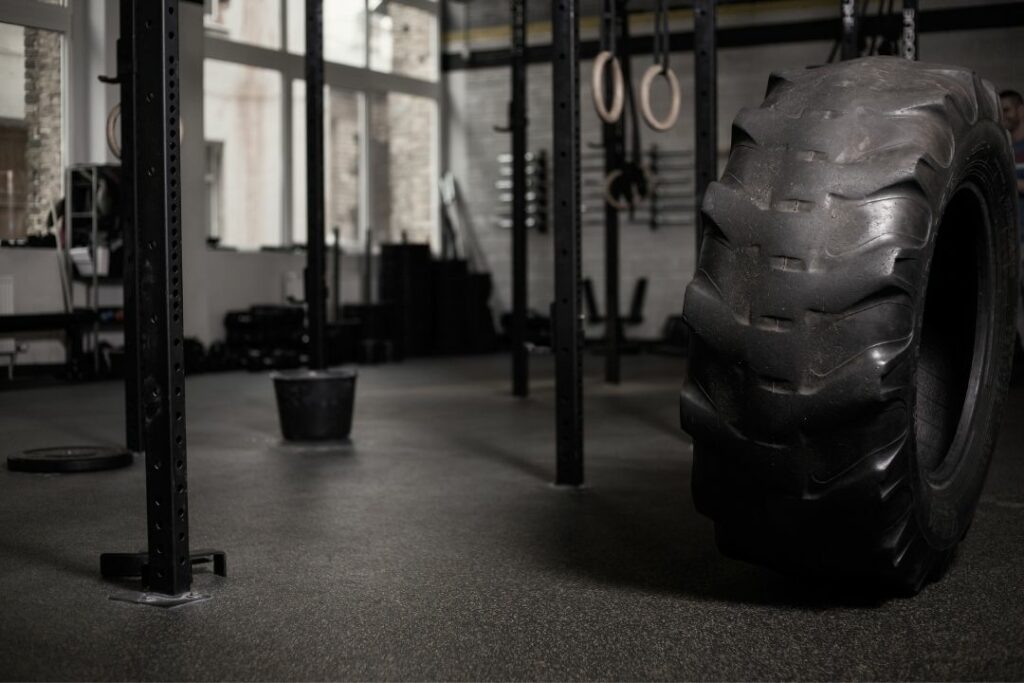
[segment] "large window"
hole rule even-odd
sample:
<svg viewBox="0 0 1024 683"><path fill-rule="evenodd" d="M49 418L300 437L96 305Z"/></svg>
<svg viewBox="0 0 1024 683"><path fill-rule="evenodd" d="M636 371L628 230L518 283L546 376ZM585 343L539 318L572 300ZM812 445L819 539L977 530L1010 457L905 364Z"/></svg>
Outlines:
<svg viewBox="0 0 1024 683"><path fill-rule="evenodd" d="M407 240L436 243L438 216L436 196L439 96L438 5L422 0L324 0L324 17L326 74L325 131L326 239L338 228L343 246L359 248L372 228L375 241ZM207 47L205 101L209 235L219 245L247 249L305 244L307 228L305 83L302 53L305 46L305 0L207 0Z"/></svg>
<svg viewBox="0 0 1024 683"><path fill-rule="evenodd" d="M439 64L437 49L436 15L422 9L390 3L383 3L381 10L371 13L369 44L370 67L378 71L389 72L426 80L437 81Z"/></svg>
<svg viewBox="0 0 1024 683"><path fill-rule="evenodd" d="M220 170L212 180L221 184L213 188L219 205L221 225L210 227L209 234L224 245L243 248L256 248L281 244L282 230L282 195L280 190L283 180L280 158L282 128L281 81L277 73L270 70L206 59L204 70L204 131L206 142L220 155Z"/></svg>
<svg viewBox="0 0 1024 683"><path fill-rule="evenodd" d="M282 44L281 25L281 0L205 0L205 25L208 33L222 36L226 39L271 48L280 48Z"/></svg>
<svg viewBox="0 0 1024 683"><path fill-rule="evenodd" d="M361 242L363 180L363 162L362 129L364 101L361 93L328 88L324 89L325 147L326 239L333 242L333 229L339 229L342 246L358 247ZM307 232L306 135L305 81L297 81L293 83L292 203L292 242L305 245Z"/></svg>
<svg viewBox="0 0 1024 683"><path fill-rule="evenodd" d="M52 221L51 211L63 195L63 156L62 35L55 32L0 23L0 238L14 240L47 232Z"/></svg>
<svg viewBox="0 0 1024 683"><path fill-rule="evenodd" d="M368 12L363 0L324 0L323 12L324 26L324 57L326 61L361 67L366 66L366 24ZM299 55L305 51L305 0L287 0L288 20L288 50Z"/></svg>

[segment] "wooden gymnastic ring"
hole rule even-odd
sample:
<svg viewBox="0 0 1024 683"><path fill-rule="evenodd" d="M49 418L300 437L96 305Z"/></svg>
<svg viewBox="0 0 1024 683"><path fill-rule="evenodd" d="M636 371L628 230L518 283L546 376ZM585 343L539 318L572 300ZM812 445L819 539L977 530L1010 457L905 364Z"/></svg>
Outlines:
<svg viewBox="0 0 1024 683"><path fill-rule="evenodd" d="M623 76L618 59L610 52L606 50L600 52L595 59L592 74L592 89L595 108L600 118L605 122L611 124L616 123L621 117L624 107L625 93ZM609 63L612 69L612 75L613 91L611 109L607 107L604 100L604 69Z"/></svg>
<svg viewBox="0 0 1024 683"><path fill-rule="evenodd" d="M672 69L664 69L658 64L653 64L645 71L641 83L641 111L644 119L652 129L663 132L672 128L677 121L681 105L681 94L678 80ZM656 76L663 75L668 83L671 95L671 100L668 115L660 121L653 113L651 105L651 87Z"/></svg>
<svg viewBox="0 0 1024 683"><path fill-rule="evenodd" d="M121 159L122 150L117 130L117 125L121 115L121 104L119 103L112 108L108 114L106 124L106 139L108 147L112 155L117 159Z"/></svg>

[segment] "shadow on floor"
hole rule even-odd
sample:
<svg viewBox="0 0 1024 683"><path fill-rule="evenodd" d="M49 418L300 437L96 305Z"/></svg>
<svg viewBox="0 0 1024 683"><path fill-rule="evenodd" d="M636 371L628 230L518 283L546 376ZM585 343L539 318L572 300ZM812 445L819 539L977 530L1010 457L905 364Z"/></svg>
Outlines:
<svg viewBox="0 0 1024 683"><path fill-rule="evenodd" d="M550 495L562 498L554 506L547 505L524 522L533 528L519 537L530 540L520 552L535 555L558 572L570 571L601 582L648 591L713 601L797 608L864 607L881 605L879 600L789 578L767 569L725 558L716 548L712 523L694 511L691 498L688 466L681 463L670 471L648 465L629 469L613 486L599 485L577 489L550 486ZM457 445L466 452L519 471L538 481L551 482L551 471L505 445L470 435L461 435Z"/></svg>
<svg viewBox="0 0 1024 683"><path fill-rule="evenodd" d="M507 446L503 443L496 443L493 437L488 437L470 432L462 432L445 440L456 448L456 453L462 457L470 457L474 459L483 459L506 468L515 470L539 482L546 483L553 481L554 474L551 466L537 462Z"/></svg>
<svg viewBox="0 0 1024 683"><path fill-rule="evenodd" d="M677 409L678 399L674 394L668 395L661 393L614 395L604 394L586 397L586 401L593 401L605 413L611 416L620 415L640 423L659 432L684 442L688 439L679 425ZM672 406L673 412L667 413L665 409L666 405Z"/></svg>
<svg viewBox="0 0 1024 683"><path fill-rule="evenodd" d="M885 601L838 587L810 583L781 575L768 569L728 559L719 553L714 542L713 524L694 510L690 496L688 475L685 486L666 488L664 474L651 470L622 483L625 490L583 489L573 496L566 512L543 521L544 529L537 532L546 542L540 550L552 565L578 572L599 581L660 593L677 594L710 601L799 608L871 607L880 605ZM671 476L668 481L677 482L678 477Z"/></svg>
<svg viewBox="0 0 1024 683"><path fill-rule="evenodd" d="M16 558L27 564L47 567L73 575L96 580L101 580L99 556L101 551L97 550L93 558L75 557L72 552L73 547L57 549L43 545L44 541L35 542L25 539L0 538L0 556Z"/></svg>

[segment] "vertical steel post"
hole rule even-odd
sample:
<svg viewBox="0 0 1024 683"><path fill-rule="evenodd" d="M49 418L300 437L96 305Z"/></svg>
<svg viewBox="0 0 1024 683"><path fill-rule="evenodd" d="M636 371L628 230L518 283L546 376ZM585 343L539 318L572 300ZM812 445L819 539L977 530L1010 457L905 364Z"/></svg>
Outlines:
<svg viewBox="0 0 1024 683"><path fill-rule="evenodd" d="M580 121L579 76L579 0L560 0L553 4L553 79L554 185L555 299L553 320L556 369L556 431L557 453L556 484L581 485L584 473L582 395L582 323L580 315Z"/></svg>
<svg viewBox="0 0 1024 683"><path fill-rule="evenodd" d="M526 23L525 0L511 0L511 37L512 87L510 113L512 168L512 354L513 395L525 398L529 393L529 359L526 344L526 336L528 297L528 269L527 252L528 234L526 222L526 165L527 143L526 74L525 52L526 48Z"/></svg>
<svg viewBox="0 0 1024 683"><path fill-rule="evenodd" d="M901 45L901 53L903 57L912 61L919 60L918 37L917 25L918 21L918 0L903 0L902 14L903 26Z"/></svg>
<svg viewBox="0 0 1024 683"><path fill-rule="evenodd" d="M135 79L134 0L120 0L120 37L117 43L118 77L120 84L122 155L121 162L121 184L125 200L120 204L124 239L124 263L123 276L125 408L126 447L133 452L141 452L143 448L143 432L140 342L141 318L138 308L139 272L137 257L140 248L137 222L138 190L136 185L135 146Z"/></svg>
<svg viewBox="0 0 1024 683"><path fill-rule="evenodd" d="M362 289L361 294L362 304L367 305L371 304L373 300L373 229L368 226L365 231L362 270Z"/></svg>
<svg viewBox="0 0 1024 683"><path fill-rule="evenodd" d="M11 239L15 238L16 225L15 222L15 202L14 179L14 174L13 170L5 170L6 184L6 188L8 215L8 231Z"/></svg>
<svg viewBox="0 0 1024 683"><path fill-rule="evenodd" d="M188 532L181 263L179 109L181 101L178 74L178 0L133 0L131 11L131 91L130 146L136 217L138 286L137 297L140 331L139 351L142 363L143 445L146 455L146 476L148 532L148 584L154 592L177 596L190 590L192 579Z"/></svg>
<svg viewBox="0 0 1024 683"><path fill-rule="evenodd" d="M98 226L98 192L99 168L94 165L90 169L90 192L92 197L90 210L91 218L91 225L90 246L93 265L89 291L88 295L90 299L89 305L96 316L93 321L91 338L94 376L99 376L100 366L99 336L100 328L98 312L99 308L99 249ZM66 207L67 214L72 214L73 203L69 202ZM69 215L68 219L73 221L73 217Z"/></svg>
<svg viewBox="0 0 1024 683"><path fill-rule="evenodd" d="M336 322L340 321L341 296L341 259L342 255L340 241L340 228L334 227L332 231L334 238L334 243L332 251L333 261L333 266L332 271L333 277L332 300L331 309L330 320Z"/></svg>
<svg viewBox="0 0 1024 683"><path fill-rule="evenodd" d="M849 60L859 57L858 36L858 19L856 9L855 0L840 0L841 18L841 47L840 56L841 60Z"/></svg>
<svg viewBox="0 0 1024 683"><path fill-rule="evenodd" d="M305 58L307 150L307 259L305 289L308 322L310 369L326 368L325 337L326 292L325 265L325 197L324 172L324 115L323 0L306 0L306 53Z"/></svg>
<svg viewBox="0 0 1024 683"><path fill-rule="evenodd" d="M621 344L620 303L620 282L619 259L620 252L619 231L619 210L604 201L605 227L605 305L606 309L605 328L605 382L615 384L620 383L620 348ZM604 169L605 179L613 171L621 168L624 155L624 132L623 117L614 123L604 123L602 127L602 144L604 151ZM628 16L624 0L618 0L615 4L615 15L608 24L614 35L614 42L618 49L622 68L626 68L628 45ZM611 101L611 84L610 73L606 71L605 101Z"/></svg>
<svg viewBox="0 0 1024 683"><path fill-rule="evenodd" d="M694 0L695 121L696 138L695 143L695 226L696 252L698 256L702 245L703 229L701 209L707 186L717 178L717 55L716 32L716 0Z"/></svg>

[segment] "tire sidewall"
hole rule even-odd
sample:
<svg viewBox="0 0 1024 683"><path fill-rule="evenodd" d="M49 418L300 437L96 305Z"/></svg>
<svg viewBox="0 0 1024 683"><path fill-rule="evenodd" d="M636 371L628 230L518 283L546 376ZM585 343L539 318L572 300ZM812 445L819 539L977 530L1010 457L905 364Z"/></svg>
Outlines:
<svg viewBox="0 0 1024 683"><path fill-rule="evenodd" d="M909 430L913 456L910 470L916 517L925 540L934 550L949 550L961 540L969 527L985 481L996 439L1001 408L1006 395L1015 334L1017 246L1016 195L1005 132L993 121L983 120L970 127L956 143L956 149L941 199L941 210L934 212L925 275L919 286L915 310L915 349L914 376L910 389ZM984 346L980 356L976 355L971 373L978 372L976 393L969 392L965 400L965 410L970 410L970 419L959 427L950 448L954 466L940 477L922 475L917 458L916 429L917 375L924 311L938 231L951 199L965 188L973 189L985 213L985 239L981 257L987 262L987 278L983 277L980 286L987 288L990 305L977 313L984 316L987 333L981 341Z"/></svg>

